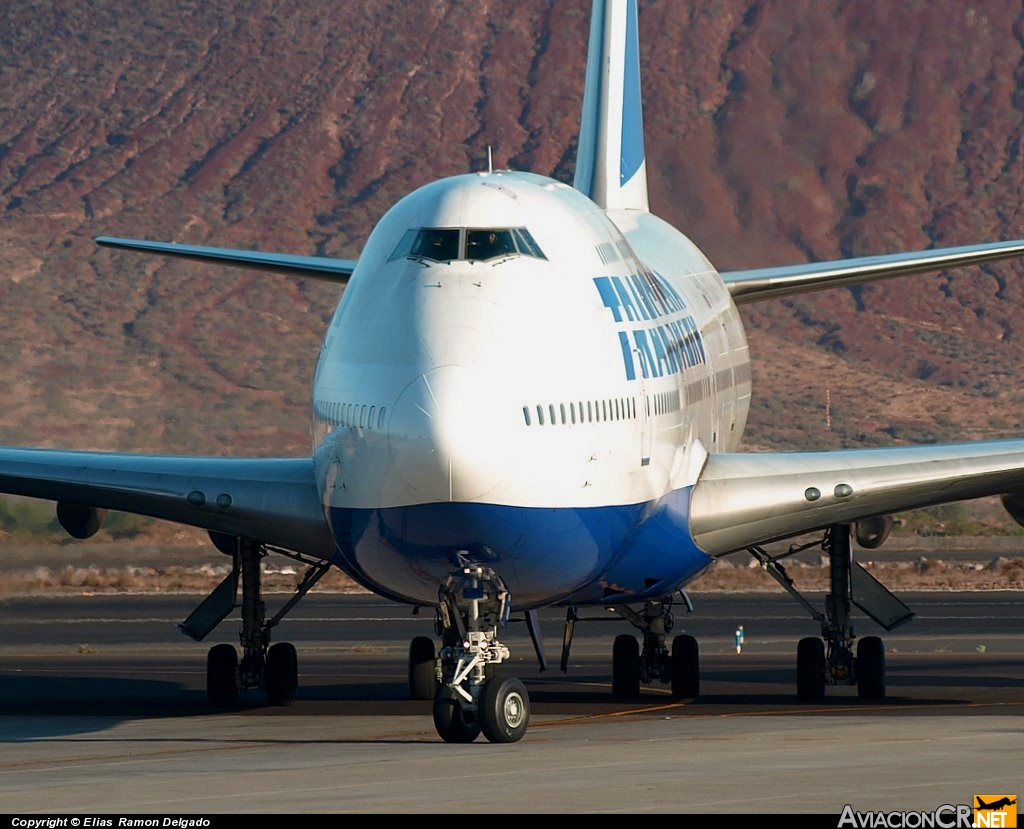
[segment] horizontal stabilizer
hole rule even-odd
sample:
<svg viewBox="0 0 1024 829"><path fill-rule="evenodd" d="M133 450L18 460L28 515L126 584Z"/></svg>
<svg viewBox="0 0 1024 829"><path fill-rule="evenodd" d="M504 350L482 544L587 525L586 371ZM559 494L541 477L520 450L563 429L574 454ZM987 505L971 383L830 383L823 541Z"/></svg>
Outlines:
<svg viewBox="0 0 1024 829"><path fill-rule="evenodd" d="M356 265L356 260L346 260L329 258L189 245L110 237L98 237L95 241L102 246L182 258L225 266L236 267L302 277L307 277L346 284Z"/></svg>
<svg viewBox="0 0 1024 829"><path fill-rule="evenodd" d="M1024 255L1024 239L976 245L805 264L720 273L735 303L740 304L776 298L803 292L856 284L906 275L944 270L949 268L980 264Z"/></svg>

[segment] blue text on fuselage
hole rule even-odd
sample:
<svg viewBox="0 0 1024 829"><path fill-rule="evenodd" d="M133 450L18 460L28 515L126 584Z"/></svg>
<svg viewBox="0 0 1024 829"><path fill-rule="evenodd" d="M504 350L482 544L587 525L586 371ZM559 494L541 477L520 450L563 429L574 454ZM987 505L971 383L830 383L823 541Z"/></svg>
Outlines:
<svg viewBox="0 0 1024 829"><path fill-rule="evenodd" d="M627 381L637 379L632 354L637 353L641 374L646 379L680 373L686 369L706 362L706 355L700 333L682 298L668 282L656 273L642 273L625 276L599 276L594 278L594 282L605 306L610 309L615 322L656 322L641 328L627 328L618 332Z"/></svg>

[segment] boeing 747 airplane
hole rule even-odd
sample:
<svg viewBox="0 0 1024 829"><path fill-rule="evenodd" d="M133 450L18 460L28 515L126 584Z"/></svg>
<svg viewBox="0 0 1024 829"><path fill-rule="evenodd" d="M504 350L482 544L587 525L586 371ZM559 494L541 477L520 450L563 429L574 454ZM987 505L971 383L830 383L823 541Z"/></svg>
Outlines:
<svg viewBox="0 0 1024 829"><path fill-rule="evenodd" d="M797 649L798 695L820 700L828 685L855 685L863 698L885 694L885 653L880 637L855 637L850 610L856 604L888 630L910 618L911 611L852 560L852 539L870 548L885 540L892 512L999 494L1013 515L1024 519L1024 440L821 452L741 452L740 447L751 398L751 371L740 306L780 296L1021 256L1024 240L720 274L691 240L649 212L635 0L594 0L577 161L573 186L544 176L512 171L471 172L429 183L396 203L377 224L356 261L100 237L101 245L346 284L323 344L313 384L311 457L271 459L140 455L0 448L0 491L53 500L62 526L77 539L96 533L106 509L123 510L204 528L234 563L230 574L180 627L201 641L236 607L241 607L241 647L219 644L208 653L207 686L211 703L230 707L241 689L264 689L271 703L286 703L297 695L297 655L292 644L271 641L271 629L331 566L383 597L436 611L437 638L415 638L408 657L411 695L432 700L437 733L448 742L520 740L529 724L529 696L523 682L494 669L510 658L501 633L512 614L525 616L542 665L545 659L536 623L537 608L564 606L563 669L583 606L610 609L640 633L617 636L612 651L612 692L623 699L637 696L644 682L665 682L681 698L699 694L699 648L692 636L671 636L673 600L719 556L748 549L820 622L820 635L803 639ZM831 586L822 609L803 598L763 544L814 531L830 562ZM292 600L273 619L264 617L259 563L268 552L288 556L309 567Z"/></svg>

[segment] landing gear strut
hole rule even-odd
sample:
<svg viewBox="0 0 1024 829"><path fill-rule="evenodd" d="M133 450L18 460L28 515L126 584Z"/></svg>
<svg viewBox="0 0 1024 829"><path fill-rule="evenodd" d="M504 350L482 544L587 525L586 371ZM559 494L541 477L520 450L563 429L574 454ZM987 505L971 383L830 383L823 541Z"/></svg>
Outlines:
<svg viewBox="0 0 1024 829"><path fill-rule="evenodd" d="M267 547L253 540L212 536L217 549L232 555L232 571L178 628L195 641L201 641L237 606L239 579L242 587L240 644L242 653L240 660L237 649L229 644L217 644L209 650L207 660L207 696L212 706L224 708L236 704L240 690L263 688L271 705L288 705L296 698L298 683L297 652L291 643L281 642L271 645L271 631L327 571L331 563L288 551ZM308 565L308 569L296 592L276 614L268 620L262 596L261 561L271 550Z"/></svg>
<svg viewBox="0 0 1024 829"><path fill-rule="evenodd" d="M445 742L472 742L482 732L489 741L506 743L520 740L526 734L530 713L528 692L520 679L496 677L494 668L510 657L509 649L498 640L498 628L507 624L511 606L509 592L499 575L489 568L471 564L450 575L439 589L438 628L443 641L436 677L437 689L433 712L436 731ZM413 682L413 662L410 658L410 686L414 693L426 685ZM421 665L426 656L426 645L417 646L414 639L413 648L422 647Z"/></svg>
<svg viewBox="0 0 1024 829"><path fill-rule="evenodd" d="M826 685L856 685L861 699L882 699L885 695L885 654L882 639L872 636L859 639L854 656L855 635L850 613L855 604L888 631L913 618L913 613L898 599L853 561L850 525L838 524L829 527L820 541L790 549L784 556L773 557L757 546L749 550L761 564L821 625L821 637L808 637L799 641L797 656L797 694L802 701L819 701L824 698ZM824 613L819 612L795 587L778 559L819 545L829 558L829 591L826 596Z"/></svg>
<svg viewBox="0 0 1024 829"><path fill-rule="evenodd" d="M699 663L699 647L696 639L689 635L679 635L673 638L671 652L667 645L667 637L675 625L671 610L673 601L669 598L648 601L640 612L625 606L616 606L613 610L642 632L642 651L633 635L616 636L613 649L612 692L617 699L634 699L639 696L641 683L656 681L671 683L672 695L678 698L698 697L700 688Z"/></svg>

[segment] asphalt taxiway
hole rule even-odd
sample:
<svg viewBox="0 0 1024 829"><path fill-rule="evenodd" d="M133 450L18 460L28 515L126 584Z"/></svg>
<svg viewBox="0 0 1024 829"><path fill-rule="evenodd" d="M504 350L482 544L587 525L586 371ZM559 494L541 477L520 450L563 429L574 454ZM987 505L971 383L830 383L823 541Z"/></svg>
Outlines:
<svg viewBox="0 0 1024 829"><path fill-rule="evenodd" d="M443 745L433 731L430 703L405 700L406 653L410 637L432 632L433 620L369 596L309 595L275 633L300 648L300 699L288 708L269 708L255 692L231 713L213 712L204 704L205 647L187 641L174 628L197 601L191 596L91 596L0 600L0 812L118 812L371 811L384 812L834 812L850 802L856 810L931 809L946 803L969 803L974 792L1017 792L1024 788L1019 746L1024 723L1024 593L915 593L904 597L919 616L885 637L889 653L889 698L883 703L862 703L851 688L831 689L825 704L801 706L794 696L796 640L816 627L786 595L695 595L696 614L678 608L676 630L695 634L702 646L702 693L695 701L673 701L663 687L648 688L639 702L625 705L609 698L610 642L625 624L579 623L567 677L558 672L562 620L556 611L544 616L550 670L540 673L523 625L512 625L507 640L514 651L509 671L525 679L534 705L530 731L520 744ZM736 655L734 633L739 624L746 630L744 653ZM233 641L236 629L229 620L218 631L220 641ZM879 632L868 620L859 620L862 635Z"/></svg>

